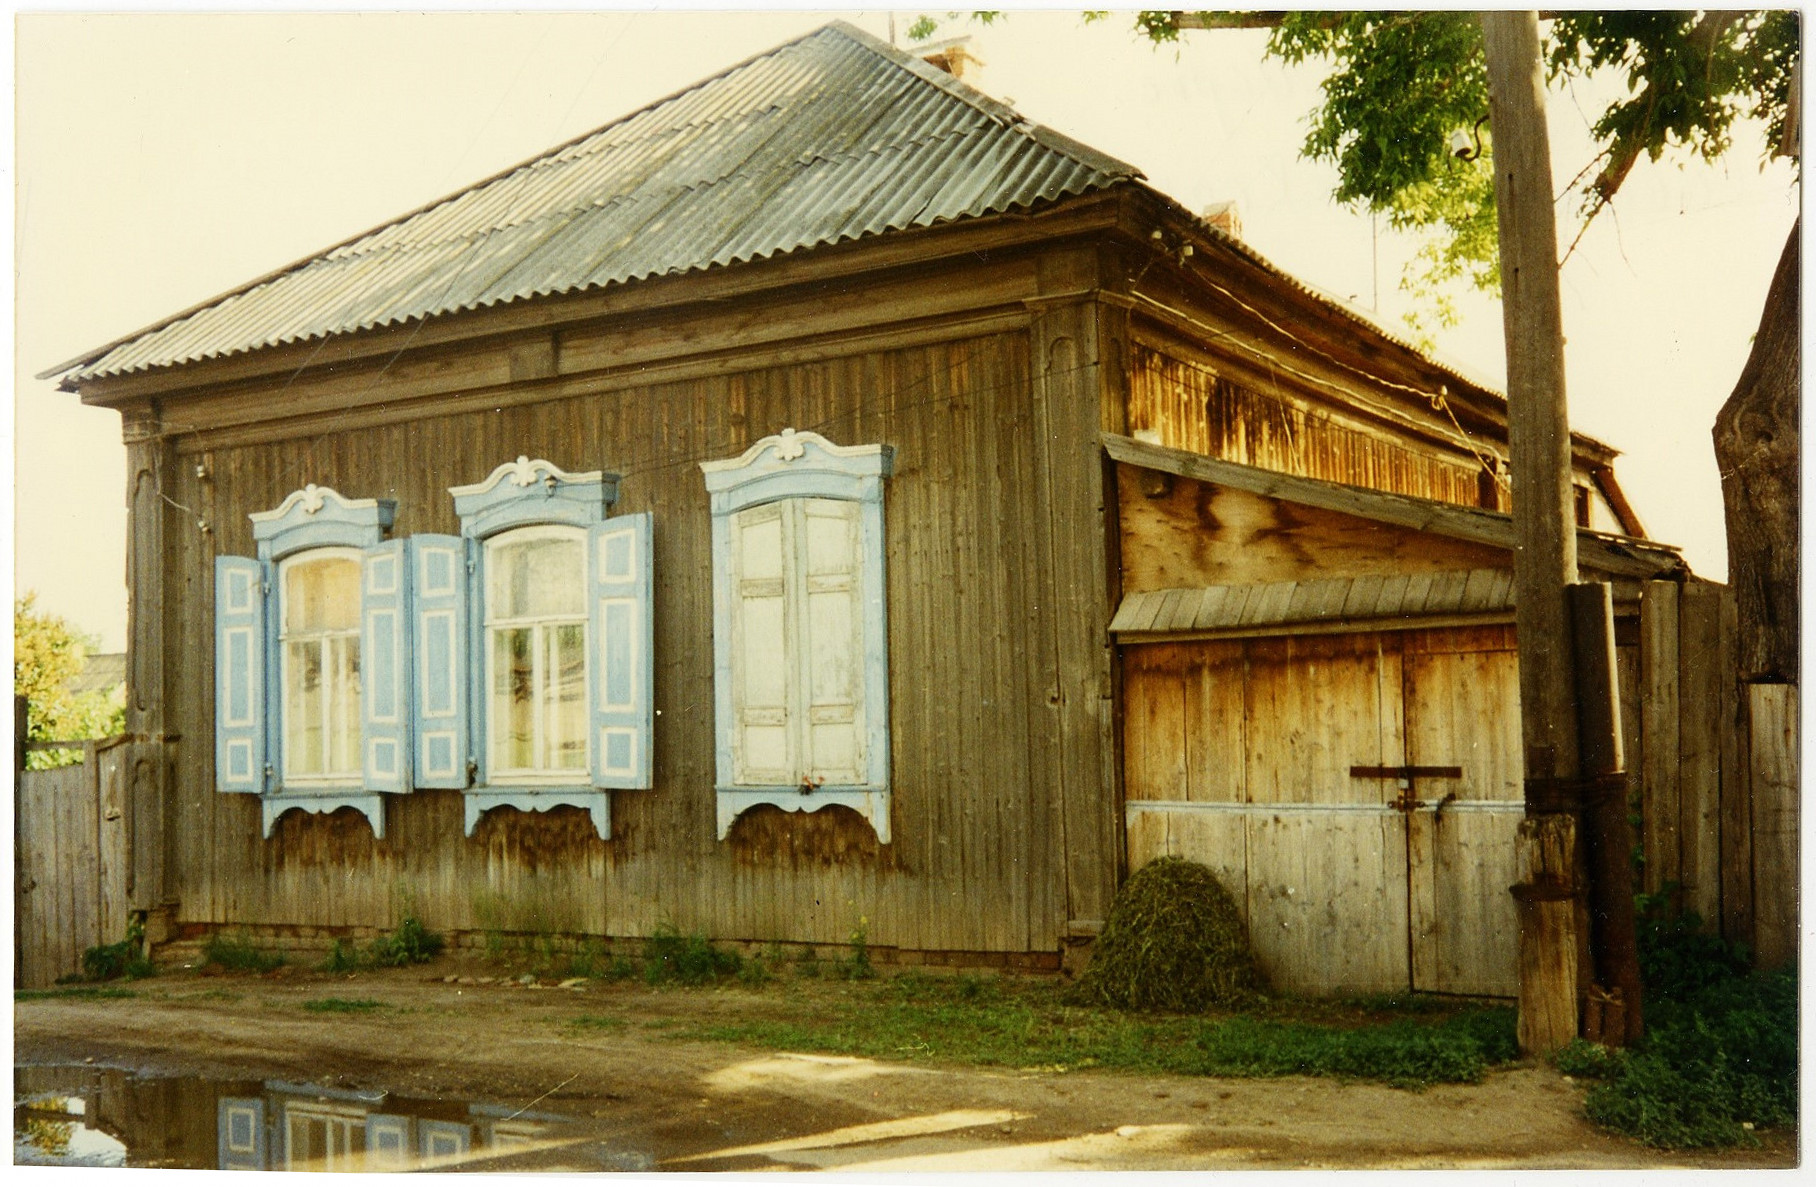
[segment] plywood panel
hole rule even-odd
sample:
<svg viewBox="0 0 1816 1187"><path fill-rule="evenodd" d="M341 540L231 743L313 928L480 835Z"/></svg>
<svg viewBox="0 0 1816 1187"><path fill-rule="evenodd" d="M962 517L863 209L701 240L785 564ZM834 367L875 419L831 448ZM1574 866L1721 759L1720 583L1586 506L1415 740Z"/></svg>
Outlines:
<svg viewBox="0 0 1816 1187"><path fill-rule="evenodd" d="M1312 580L1340 574L1399 577L1452 570L1511 568L1511 555L1507 551L1187 479L1171 478L1157 486L1152 473L1121 463L1116 469L1122 584L1125 592L1246 583Z"/></svg>

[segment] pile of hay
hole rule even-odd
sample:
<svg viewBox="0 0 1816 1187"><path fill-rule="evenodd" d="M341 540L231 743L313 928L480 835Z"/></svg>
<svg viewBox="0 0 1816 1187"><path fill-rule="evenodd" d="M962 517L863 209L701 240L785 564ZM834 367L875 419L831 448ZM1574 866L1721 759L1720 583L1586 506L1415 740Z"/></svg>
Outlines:
<svg viewBox="0 0 1816 1187"><path fill-rule="evenodd" d="M1162 856L1133 874L1116 895L1107 922L1093 949L1090 962L1071 995L1076 1001L1134 1010L1193 1012L1214 1005L1238 1005L1249 1002L1265 990L1265 981L1254 960L1244 925L1232 899L1206 866L1175 856Z"/></svg>

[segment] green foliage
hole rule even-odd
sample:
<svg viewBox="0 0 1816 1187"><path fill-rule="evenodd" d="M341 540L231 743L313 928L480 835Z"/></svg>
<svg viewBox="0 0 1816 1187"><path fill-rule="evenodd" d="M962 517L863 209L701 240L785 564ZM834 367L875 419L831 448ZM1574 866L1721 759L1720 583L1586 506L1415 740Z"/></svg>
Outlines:
<svg viewBox="0 0 1816 1187"><path fill-rule="evenodd" d="M323 998L302 1002L302 1008L308 1011L320 1013L361 1013L383 1008L384 1003L370 999L357 999Z"/></svg>
<svg viewBox="0 0 1816 1187"><path fill-rule="evenodd" d="M125 938L112 944L90 947L81 956L83 975L89 981L107 981L120 978L135 979L155 975L155 965L144 956L144 927L139 918L135 917L129 921Z"/></svg>
<svg viewBox="0 0 1816 1187"><path fill-rule="evenodd" d="M318 967L319 971L330 973L343 973L355 971L361 967L363 963L356 948L337 937L333 942L328 955Z"/></svg>
<svg viewBox="0 0 1816 1187"><path fill-rule="evenodd" d="M1656 894L1636 896L1638 958L1648 1007L1657 1000L1686 1001L1710 988L1746 974L1751 964L1746 946L1732 944L1704 930L1703 921L1697 913L1672 911L1670 901L1680 887L1672 882Z"/></svg>
<svg viewBox="0 0 1816 1187"><path fill-rule="evenodd" d="M850 950L847 958L839 964L839 973L848 980L867 980L876 976L867 945L867 917L861 917L850 934Z"/></svg>
<svg viewBox="0 0 1816 1187"><path fill-rule="evenodd" d="M579 1029L602 1031L607 1030L621 1030L628 1026L627 1020L618 1017L595 1015L581 1015L563 1020L564 1025Z"/></svg>
<svg viewBox="0 0 1816 1187"><path fill-rule="evenodd" d="M27 697L27 740L59 741L110 737L124 732L124 688L74 695L67 686L82 670L98 642L58 616L37 611L33 591L15 601L15 694ZM43 769L80 762L79 751L33 751L27 758L27 769Z"/></svg>
<svg viewBox="0 0 1816 1187"><path fill-rule="evenodd" d="M394 931L375 938L368 950L368 958L376 967L400 967L412 964L428 962L441 953L445 945L444 937L438 933L428 931L414 914L407 914Z"/></svg>
<svg viewBox="0 0 1816 1187"><path fill-rule="evenodd" d="M1245 928L1232 900L1207 867L1173 855L1153 860L1130 877L1117 894L1086 971L1075 987L1075 1001L1137 1010L1196 1011L1215 1004L1243 1004L1260 995L1264 982L1250 950Z"/></svg>
<svg viewBox="0 0 1816 1187"><path fill-rule="evenodd" d="M1395 1017L1384 1023L1358 1022L1349 1006L1321 1005L1328 1022L1267 1018L1141 1017L1120 1011L1066 1005L1052 985L973 976L939 976L914 972L838 992L856 995L847 1008L829 1008L820 1000L794 1018L684 1025L670 1032L676 1038L749 1043L769 1048L854 1055L891 1060L1050 1069L1105 1067L1149 1073L1231 1076L1317 1075L1374 1080L1404 1087L1477 1080L1487 1068L1516 1057L1512 1010L1436 1007L1417 1018Z"/></svg>
<svg viewBox="0 0 1816 1187"><path fill-rule="evenodd" d="M283 965L285 960L282 954L255 947L248 932L243 929L231 937L221 932L211 933L204 945L202 957L204 965L215 965L230 971L269 972Z"/></svg>
<svg viewBox="0 0 1816 1187"><path fill-rule="evenodd" d="M1600 1081L1585 1097L1585 1111L1593 1121L1655 1147L1688 1148L1754 1143L1754 1129L1791 1124L1796 1118L1798 1093L1798 1013L1796 972L1789 968L1763 974L1749 973L1746 949L1705 933L1695 912L1673 912L1668 904L1676 888L1668 885L1660 894L1639 896L1639 954L1645 989L1646 1036L1633 1049L1610 1051L1580 1041L1560 1051L1554 1059L1565 1073Z"/></svg>
<svg viewBox="0 0 1816 1187"><path fill-rule="evenodd" d="M684 985L702 985L736 974L742 965L742 959L735 953L719 949L699 933L684 936L666 923L658 928L644 943L644 975L648 984L676 983Z"/></svg>

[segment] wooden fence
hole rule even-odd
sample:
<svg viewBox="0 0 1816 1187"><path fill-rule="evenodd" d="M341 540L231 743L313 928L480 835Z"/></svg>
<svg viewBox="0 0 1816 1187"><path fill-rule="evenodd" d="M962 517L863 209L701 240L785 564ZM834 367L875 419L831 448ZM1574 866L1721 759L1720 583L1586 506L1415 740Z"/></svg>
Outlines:
<svg viewBox="0 0 1816 1187"><path fill-rule="evenodd" d="M133 747L120 738L66 744L55 748L81 751L81 764L41 770L18 770L15 791L15 988L33 988L54 984L59 977L80 971L82 953L88 948L125 938L130 907L129 812L128 778ZM31 749L51 748L33 742Z"/></svg>
<svg viewBox="0 0 1816 1187"><path fill-rule="evenodd" d="M1798 924L1798 692L1796 686L1736 683L1734 598L1729 587L1693 580L1686 583L1648 582L1642 591L1637 669L1623 679L1629 766L1643 801L1644 890L1652 894L1675 886L1677 903L1729 940L1750 945L1760 966L1772 967L1796 956Z"/></svg>

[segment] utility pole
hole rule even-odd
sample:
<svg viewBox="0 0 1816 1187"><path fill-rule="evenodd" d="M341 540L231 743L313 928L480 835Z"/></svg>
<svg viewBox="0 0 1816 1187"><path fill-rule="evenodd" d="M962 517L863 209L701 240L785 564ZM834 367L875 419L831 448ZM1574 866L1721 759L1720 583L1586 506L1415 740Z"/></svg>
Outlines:
<svg viewBox="0 0 1816 1187"><path fill-rule="evenodd" d="M1520 916L1519 1038L1522 1052L1544 1053L1565 1045L1578 1035L1578 814L1575 803L1579 766L1571 622L1565 590L1578 579L1553 191L1537 12L1486 11L1481 16L1489 86L1502 280L1515 538L1515 586L1526 810L1519 834L1521 881L1514 889Z"/></svg>

